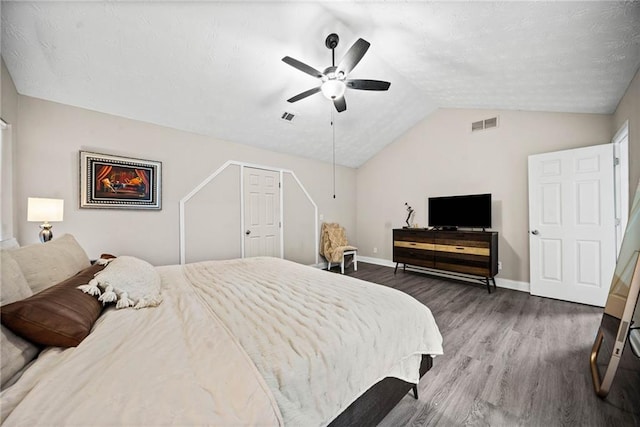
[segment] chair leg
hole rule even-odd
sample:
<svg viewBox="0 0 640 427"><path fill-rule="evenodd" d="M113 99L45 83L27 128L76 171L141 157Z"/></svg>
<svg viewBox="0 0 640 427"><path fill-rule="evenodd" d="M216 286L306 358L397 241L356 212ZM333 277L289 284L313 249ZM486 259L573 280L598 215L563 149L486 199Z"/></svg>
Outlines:
<svg viewBox="0 0 640 427"><path fill-rule="evenodd" d="M357 254L355 251L353 255L354 271L357 271Z"/></svg>
<svg viewBox="0 0 640 427"><path fill-rule="evenodd" d="M345 275L344 274L344 266L345 264L344 255L343 255L341 263L341 274Z"/></svg>
<svg viewBox="0 0 640 427"><path fill-rule="evenodd" d="M327 270L330 271L331 269L331 263L332 262L328 261L328 266Z"/></svg>

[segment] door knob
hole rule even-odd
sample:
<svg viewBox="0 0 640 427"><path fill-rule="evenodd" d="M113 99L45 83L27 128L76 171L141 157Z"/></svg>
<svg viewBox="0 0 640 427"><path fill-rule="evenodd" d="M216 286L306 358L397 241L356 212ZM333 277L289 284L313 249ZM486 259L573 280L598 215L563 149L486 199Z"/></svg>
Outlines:
<svg viewBox="0 0 640 427"><path fill-rule="evenodd" d="M245 234L247 235L247 236L251 234L251 231L250 230L246 230Z"/></svg>
<svg viewBox="0 0 640 427"><path fill-rule="evenodd" d="M531 234L535 235L539 235L539 231L537 230L533 230L532 229Z"/></svg>

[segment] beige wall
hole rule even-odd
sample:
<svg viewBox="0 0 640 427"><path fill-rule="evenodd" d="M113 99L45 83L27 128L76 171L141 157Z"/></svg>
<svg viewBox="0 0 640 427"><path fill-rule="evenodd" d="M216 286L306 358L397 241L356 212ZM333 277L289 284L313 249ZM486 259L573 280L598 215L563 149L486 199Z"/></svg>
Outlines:
<svg viewBox="0 0 640 427"><path fill-rule="evenodd" d="M427 224L426 204L429 196L455 195L490 192L493 198L493 230L500 232L499 255L503 268L498 277L529 283L528 210L527 161L528 155L599 144L608 143L612 136L611 116L605 115L483 110L441 109L426 118L397 141L387 147L358 170L357 183L357 223L358 227L357 238L360 255L392 260L392 229L403 225L406 215L404 203L409 203L416 211L415 220L421 227ZM499 128L470 133L471 122L499 115Z"/></svg>
<svg viewBox="0 0 640 427"><path fill-rule="evenodd" d="M338 221L351 230L349 237L355 242L355 210L356 169L337 167L339 193L336 199L332 198L332 165L307 159L272 152L154 125L19 95L18 126L20 130L14 165L16 169L16 202L18 238L21 244L37 242L38 224L26 222L26 200L28 196L60 198L65 200L65 222L55 224L53 230L56 236L66 233L74 234L92 258L103 252L138 256L158 265L178 263L179 259L179 200L228 160L233 160L292 170L299 178L317 204L326 221ZM79 209L79 166L78 153L83 150L162 161L163 168L162 211L86 209ZM237 214L230 205L239 192L238 185L218 185L206 190L216 197L214 204L201 198L188 207L188 214L198 218L187 232L189 239L187 251L191 260L210 258L227 258L239 256L239 224ZM292 189L289 196L285 193L286 206L285 251L291 259L307 263L315 262L314 239L300 239L300 235L313 237L313 230L298 229L309 226L309 204L294 202L301 197ZM231 170L220 181L234 182Z"/></svg>
<svg viewBox="0 0 640 427"><path fill-rule="evenodd" d="M223 169L214 180L191 198L185 205L185 218L186 262L193 262L211 259L226 259L241 255L242 236L240 231L246 228L241 226L240 175L240 166L233 164ZM314 207L296 181L292 174L287 171L283 173L282 185L283 191L284 258L305 264L315 264L315 212Z"/></svg>
<svg viewBox="0 0 640 427"><path fill-rule="evenodd" d="M630 192L634 190L640 176L640 76L636 75L613 116L530 112L441 109L428 117L356 171L349 168L338 168L338 197L332 200L331 167L327 164L253 148L180 131L18 95L3 62L2 67L2 116L13 125L14 138L20 132L15 162L16 234L22 244L37 242L38 224L26 223L26 198L30 196L61 197L66 202L65 221L54 226L56 236L66 232L75 234L93 257L104 251L137 255L160 265L178 262L178 201L228 159L294 170L315 201L326 221L342 222L347 228L350 241L359 246L361 255L387 259L392 259L391 229L403 225L406 213L403 203L407 202L416 209L415 222L426 225L426 200L428 196L491 192L494 199L493 229L500 232L500 258L504 267L499 277L528 282L527 155L608 142L625 120L630 121ZM135 211L89 210L78 208L78 153L80 149L164 161L163 210L159 212ZM190 204L187 213L195 217L188 230L188 260L238 256L240 244L233 230L239 228L239 219L232 170ZM290 177L285 177L285 226L285 257L306 263L314 262L313 234L308 205ZM470 134L470 122L500 115L499 128Z"/></svg>
<svg viewBox="0 0 640 427"><path fill-rule="evenodd" d="M617 107L613 117L614 125L614 133L623 125L625 121L629 121L629 175L630 180L629 185L629 207L630 209L637 186L640 180L640 69L635 76Z"/></svg>
<svg viewBox="0 0 640 427"><path fill-rule="evenodd" d="M3 139L1 156L2 160L2 175L0 181L1 184L2 202L0 209L2 210L2 217L0 235L1 239L10 238L15 236L15 218L13 210L13 200L14 176L12 165L13 163L13 141L17 136L17 128L14 124L17 122L18 106L18 94L11 77L2 58L0 58L0 116L10 126L1 133Z"/></svg>

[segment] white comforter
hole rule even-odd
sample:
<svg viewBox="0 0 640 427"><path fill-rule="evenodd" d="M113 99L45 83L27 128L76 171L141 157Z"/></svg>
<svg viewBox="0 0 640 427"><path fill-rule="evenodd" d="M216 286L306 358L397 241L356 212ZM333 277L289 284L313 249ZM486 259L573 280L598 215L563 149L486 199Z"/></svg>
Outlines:
<svg viewBox="0 0 640 427"><path fill-rule="evenodd" d="M441 337L429 310L409 296L385 287L271 258L254 258L245 260L213 261L181 266L160 267L164 301L158 308L109 310L99 319L90 335L77 348L45 350L18 382L0 394L3 421L8 425L236 425L323 425L328 423L373 384L388 375L417 383L420 354L442 354Z"/></svg>
<svg viewBox="0 0 640 427"><path fill-rule="evenodd" d="M416 384L419 379L419 367L422 354L442 355L442 339L430 310L410 296L390 288L351 278L313 269L284 260L269 258L197 263L185 266L185 274L198 293L242 344L269 386L277 402L286 425L294 426L327 424L370 387L383 378L390 375Z"/></svg>

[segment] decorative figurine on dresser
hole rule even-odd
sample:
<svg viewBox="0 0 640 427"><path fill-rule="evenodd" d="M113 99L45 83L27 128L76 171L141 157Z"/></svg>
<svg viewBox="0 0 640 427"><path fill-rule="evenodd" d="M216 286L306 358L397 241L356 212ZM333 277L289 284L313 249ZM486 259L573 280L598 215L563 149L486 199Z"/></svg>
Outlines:
<svg viewBox="0 0 640 427"><path fill-rule="evenodd" d="M412 224L411 222L412 218L414 215L415 211L412 207L407 204L409 203L405 203L407 213L407 217L405 221L407 225L406 228L411 228Z"/></svg>
<svg viewBox="0 0 640 427"><path fill-rule="evenodd" d="M403 271L408 266L417 268L421 271L428 272L432 270L470 279L477 279L486 284L487 290L491 294L490 280L496 289L495 277L498 272L498 232L485 230L491 226L491 194L429 198L429 214L428 223L430 228L399 228L393 230L393 260L396 264L394 275L399 264L403 264ZM460 228L478 228L483 230L461 230Z"/></svg>

